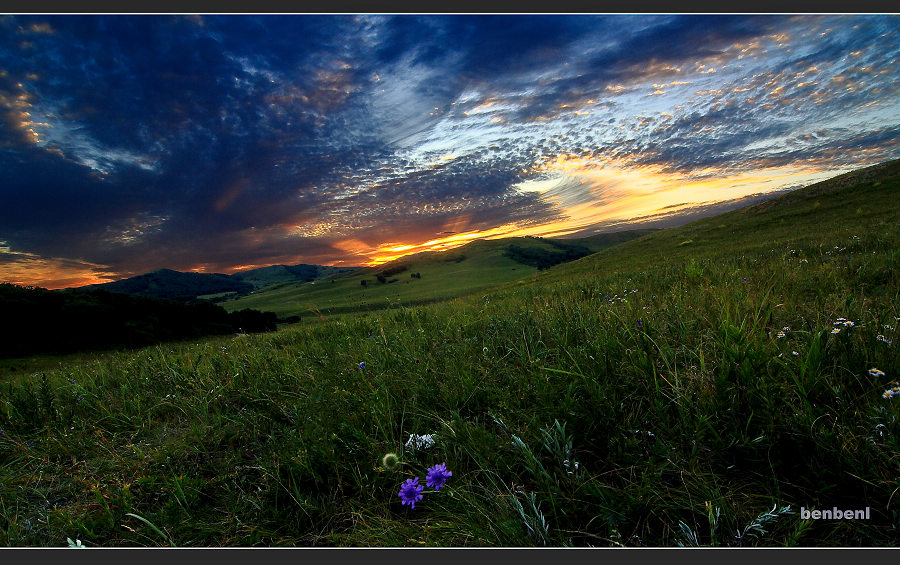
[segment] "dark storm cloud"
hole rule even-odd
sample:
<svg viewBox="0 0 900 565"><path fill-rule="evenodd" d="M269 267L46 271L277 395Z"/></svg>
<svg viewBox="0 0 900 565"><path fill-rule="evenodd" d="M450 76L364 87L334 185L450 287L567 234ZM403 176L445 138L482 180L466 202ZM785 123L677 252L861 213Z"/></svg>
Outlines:
<svg viewBox="0 0 900 565"><path fill-rule="evenodd" d="M21 149L3 154L7 170L2 197L6 202L2 224L13 242L43 253L61 253L55 242L94 239L107 232L105 225L125 222L142 211L169 217L155 241L215 240L243 228L292 221L320 199L315 185L343 171L367 166L367 155L380 153L370 139L350 139L340 131L347 125L326 114L337 110L334 95L321 101L323 75L335 77L327 62L334 53L341 20L318 18L188 18L171 16L129 17L37 17L3 21L8 31L2 57L3 91L13 91L6 83L23 80L22 91L29 94L31 116L40 114L52 123L42 128L56 154L27 145L26 133L14 127L3 128L7 144ZM153 167L146 171L127 163L101 173L86 166L91 154L108 152L111 148L145 158ZM54 30L22 45L16 39L38 25ZM53 137L64 125L77 133L64 139ZM90 254L95 240L80 250ZM92 254L106 254L99 245ZM20 118L7 113L6 122Z"/></svg>

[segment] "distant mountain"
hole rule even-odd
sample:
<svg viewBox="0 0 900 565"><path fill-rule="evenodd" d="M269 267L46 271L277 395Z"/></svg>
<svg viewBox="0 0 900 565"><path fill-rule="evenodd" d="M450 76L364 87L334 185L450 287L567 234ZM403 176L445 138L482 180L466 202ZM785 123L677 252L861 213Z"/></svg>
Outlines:
<svg viewBox="0 0 900 565"><path fill-rule="evenodd" d="M215 302L228 298L246 295L258 289L275 284L286 282L307 282L348 271L354 271L356 267L335 267L302 264L293 266L277 265L241 271L233 274L181 272L169 269L161 269L126 279L83 287L87 289L101 289L111 292L143 297L160 298L182 301L190 301L204 299Z"/></svg>
<svg viewBox="0 0 900 565"><path fill-rule="evenodd" d="M195 299L199 296L221 293L247 294L256 288L250 283L235 279L228 275L222 274L188 273L167 269L160 269L145 274L108 283L90 285L83 288L92 289L101 289L111 292L143 297L164 298L173 300L186 301Z"/></svg>

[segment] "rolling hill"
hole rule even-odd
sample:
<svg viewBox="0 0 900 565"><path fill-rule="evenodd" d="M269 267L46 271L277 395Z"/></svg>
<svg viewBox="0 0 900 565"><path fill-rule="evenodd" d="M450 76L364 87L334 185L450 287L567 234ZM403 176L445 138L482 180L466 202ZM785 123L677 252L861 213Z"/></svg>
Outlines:
<svg viewBox="0 0 900 565"><path fill-rule="evenodd" d="M900 196L900 160L893 160L840 175L749 206L675 227L657 231L644 237L601 251L590 257L573 262L564 269L555 269L542 274L547 280L630 271L651 265L689 261L699 262L760 252L774 253L792 249L799 255L801 248L815 248L817 253L840 253L842 245L830 250L822 247L823 225L832 234L842 236L848 245L861 235L861 228L883 234L886 239L900 221L900 209L892 205Z"/></svg>
<svg viewBox="0 0 900 565"><path fill-rule="evenodd" d="M290 266L286 265L276 265L242 271L231 274L182 272L169 269L161 269L140 275L112 282L85 286L86 289L99 289L136 296L188 301L203 299L215 302L231 297L249 294L253 290L279 283L291 281L311 281L321 278L354 271L356 267L334 267L304 264Z"/></svg>
<svg viewBox="0 0 900 565"><path fill-rule="evenodd" d="M406 306L438 302L493 288L504 283L533 275L546 268L582 257L609 247L651 233L655 230L631 230L575 239L553 239L534 237L521 237L475 241L454 249L442 252L425 252L399 259L389 263L308 282L290 282L273 285L249 295L222 302L222 306L230 311L248 308L276 312L281 318L312 315L317 318L352 312L365 312L401 305Z"/></svg>

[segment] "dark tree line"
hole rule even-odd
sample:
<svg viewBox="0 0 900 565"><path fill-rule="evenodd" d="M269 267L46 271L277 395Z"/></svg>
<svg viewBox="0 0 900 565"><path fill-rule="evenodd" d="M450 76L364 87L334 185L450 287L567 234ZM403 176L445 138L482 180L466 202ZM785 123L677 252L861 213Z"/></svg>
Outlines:
<svg viewBox="0 0 900 565"><path fill-rule="evenodd" d="M561 251L554 251L533 247L523 247L512 243L505 251L504 255L520 263L543 270L558 264L575 260L593 253L590 249L578 244L569 244L547 239L541 239Z"/></svg>
<svg viewBox="0 0 900 565"><path fill-rule="evenodd" d="M50 290L5 284L0 284L0 357L14 357L50 353L68 353L87 350L128 348L141 347L167 341L198 338L202 336L240 332L246 333L276 330L277 316L273 313L246 309L238 312L229 313L220 306L209 303L187 304L170 300L132 296L100 290L84 290L78 289Z"/></svg>

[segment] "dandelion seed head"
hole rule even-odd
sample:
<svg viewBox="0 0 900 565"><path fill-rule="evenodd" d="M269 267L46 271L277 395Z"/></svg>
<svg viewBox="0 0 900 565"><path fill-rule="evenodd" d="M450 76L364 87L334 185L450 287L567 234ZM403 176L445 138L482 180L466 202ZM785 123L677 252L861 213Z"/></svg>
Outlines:
<svg viewBox="0 0 900 565"><path fill-rule="evenodd" d="M382 459L382 465L385 469L390 470L396 469L399 464L399 457L395 453L391 452L386 454Z"/></svg>

